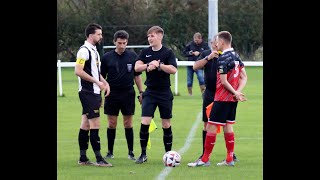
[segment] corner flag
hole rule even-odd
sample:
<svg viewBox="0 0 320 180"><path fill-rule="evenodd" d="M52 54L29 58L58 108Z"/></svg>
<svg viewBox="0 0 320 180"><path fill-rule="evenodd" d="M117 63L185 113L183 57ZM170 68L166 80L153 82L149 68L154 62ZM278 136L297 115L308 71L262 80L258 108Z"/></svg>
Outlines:
<svg viewBox="0 0 320 180"><path fill-rule="evenodd" d="M151 149L151 148L150 133L154 131L156 128L157 130L157 127L153 119L152 119L150 124L148 132L149 132L149 136L147 144L147 148L150 149Z"/></svg>

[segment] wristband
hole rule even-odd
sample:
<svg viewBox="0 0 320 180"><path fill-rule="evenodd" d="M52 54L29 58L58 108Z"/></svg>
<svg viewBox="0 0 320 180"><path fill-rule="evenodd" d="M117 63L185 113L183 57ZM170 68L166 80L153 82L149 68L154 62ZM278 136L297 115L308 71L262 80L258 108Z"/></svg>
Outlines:
<svg viewBox="0 0 320 180"><path fill-rule="evenodd" d="M204 59L207 61L209 61L209 60L207 55Z"/></svg>
<svg viewBox="0 0 320 180"><path fill-rule="evenodd" d="M161 71L160 65L165 63L161 62L160 62L158 67L158 71Z"/></svg>

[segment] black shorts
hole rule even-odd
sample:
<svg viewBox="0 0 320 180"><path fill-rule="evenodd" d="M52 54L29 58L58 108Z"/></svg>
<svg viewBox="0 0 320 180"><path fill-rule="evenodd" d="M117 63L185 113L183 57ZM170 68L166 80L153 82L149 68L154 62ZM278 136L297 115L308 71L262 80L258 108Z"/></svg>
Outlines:
<svg viewBox="0 0 320 180"><path fill-rule="evenodd" d="M102 98L100 94L95 94L90 92L80 91L79 92L79 96L82 106L82 115L85 114L86 114L87 118L90 119L98 117L100 117L100 108L102 100Z"/></svg>
<svg viewBox="0 0 320 180"><path fill-rule="evenodd" d="M150 117L154 117L154 113L157 107L159 108L160 118L163 119L171 119L172 117L173 96L172 92L170 87L155 89L147 87L145 91L142 95L142 116Z"/></svg>
<svg viewBox="0 0 320 180"><path fill-rule="evenodd" d="M214 98L214 92L211 90L206 89L203 94L203 108L202 106L203 119L202 117L203 122L208 122L208 119L206 113L206 107L213 102Z"/></svg>
<svg viewBox="0 0 320 180"><path fill-rule="evenodd" d="M113 90L111 89L109 96L108 95L105 99L104 106L104 114L115 116L118 116L119 114L120 109L122 114L123 115L127 115L125 116L134 115L135 109L135 92L133 87L132 89L120 90Z"/></svg>
<svg viewBox="0 0 320 180"><path fill-rule="evenodd" d="M210 115L210 119L207 121L210 123L219 125L223 125L223 126L227 123L233 124L235 123L236 111L238 102L230 102L218 101L214 101L214 107L213 105Z"/></svg>

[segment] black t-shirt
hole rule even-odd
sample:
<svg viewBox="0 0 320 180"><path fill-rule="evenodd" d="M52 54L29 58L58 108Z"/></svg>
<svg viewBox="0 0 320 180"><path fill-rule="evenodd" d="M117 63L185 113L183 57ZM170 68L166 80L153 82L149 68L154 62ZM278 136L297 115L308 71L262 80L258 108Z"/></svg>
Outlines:
<svg viewBox="0 0 320 180"><path fill-rule="evenodd" d="M137 56L138 55L134 52L130 51L126 49L121 55L120 55L113 50L108 52L103 55L101 62L101 75L106 79L110 86L110 89L114 90L121 89L129 89L133 87L134 83L133 79L135 78L133 77L141 74L141 72L135 72L134 68Z"/></svg>
<svg viewBox="0 0 320 180"><path fill-rule="evenodd" d="M153 51L151 47L143 49L140 54L138 58L138 60L142 61L146 64L154 60L159 60L160 58L160 63L162 63L166 65L172 65L177 68L177 65L176 58L172 50L164 46L162 46L162 48L158 51ZM170 78L170 74L167 73L161 70L156 70L156 69L148 73L146 70L146 79L144 84L148 87L170 87L171 85Z"/></svg>
<svg viewBox="0 0 320 180"><path fill-rule="evenodd" d="M210 60L209 60L205 66L204 67L204 75L206 87L206 89L210 90L215 92L216 88L217 70L217 59L219 58L214 58ZM211 54L211 50L210 49L202 52L199 57L198 60L200 60Z"/></svg>

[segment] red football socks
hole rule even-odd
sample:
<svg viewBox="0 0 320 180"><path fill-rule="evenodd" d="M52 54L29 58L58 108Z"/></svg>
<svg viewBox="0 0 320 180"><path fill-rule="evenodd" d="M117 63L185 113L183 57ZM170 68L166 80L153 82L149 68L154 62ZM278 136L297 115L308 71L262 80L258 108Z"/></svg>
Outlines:
<svg viewBox="0 0 320 180"><path fill-rule="evenodd" d="M232 133L224 133L225 142L227 151L227 155L226 160L227 163L233 161L234 145L234 132L230 132Z"/></svg>
<svg viewBox="0 0 320 180"><path fill-rule="evenodd" d="M211 132L207 132L206 138L205 141L205 150L201 160L204 162L208 162L209 160L209 158L211 154L216 141L216 133Z"/></svg>

